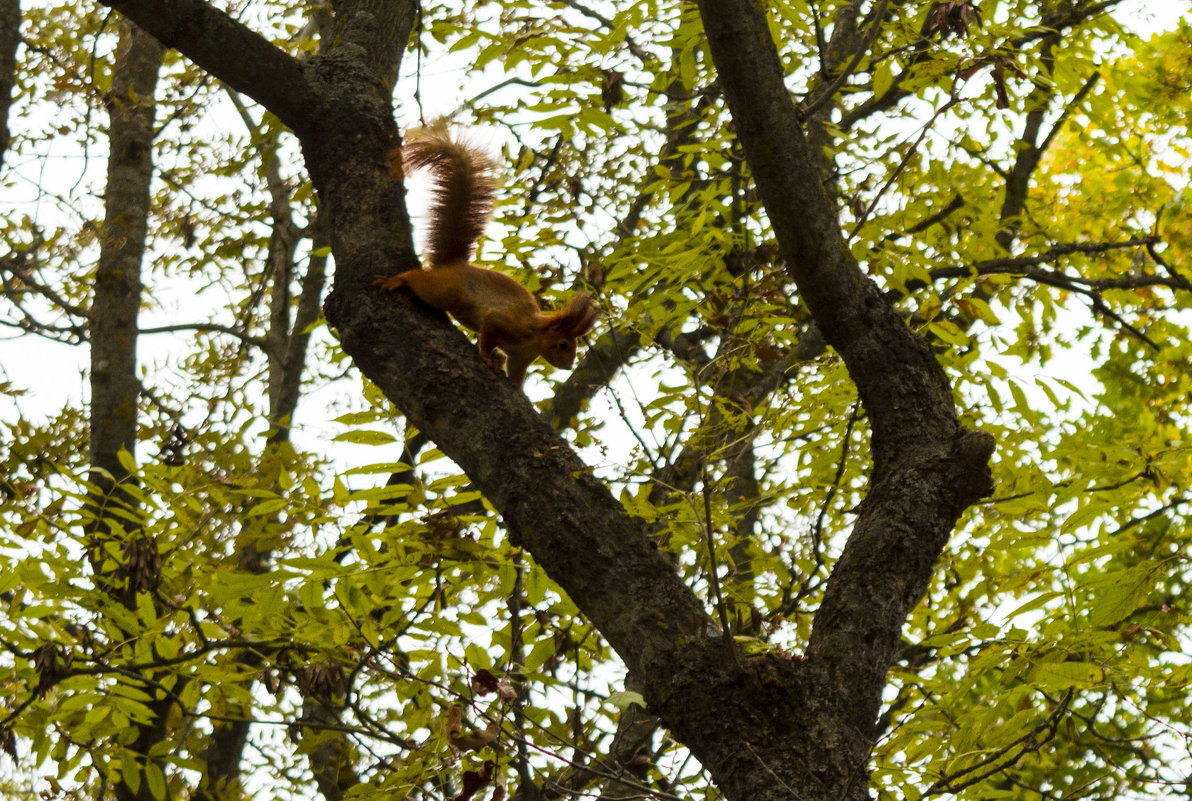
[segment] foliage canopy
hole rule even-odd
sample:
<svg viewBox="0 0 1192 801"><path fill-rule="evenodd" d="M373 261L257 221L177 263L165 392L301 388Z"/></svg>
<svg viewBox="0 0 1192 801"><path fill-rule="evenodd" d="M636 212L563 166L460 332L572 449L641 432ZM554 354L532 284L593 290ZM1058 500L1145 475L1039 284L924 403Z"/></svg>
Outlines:
<svg viewBox="0 0 1192 801"><path fill-rule="evenodd" d="M1121 2L772 2L758 52L776 58L801 138L747 98L723 48L737 17L734 4L530 2L396 2L248 3L233 19L198 1L27 4L5 92L0 233L0 401L0 735L5 795L95 798L553 798L593 792L612 798L1167 798L1187 789L1192 770L1188 588L1192 377L1192 216L1187 186L1192 114L1192 19L1140 37ZM572 376L539 368L526 386L543 420L575 444L581 465L439 320L406 298L364 300L360 282L413 257L400 187L386 189L387 127L329 138L381 84L402 130L444 113L501 158L507 179L479 261L510 273L555 306L583 287L606 312ZM866 308L891 309L907 335L856 346L849 332L868 323L820 282L841 264ZM924 477L942 463L961 485L987 457L973 431L993 435L993 493ZM610 560L652 583L660 563L672 580L652 600L604 578ZM367 65L366 87L336 106L319 93L329 84ZM590 516L554 503L556 480L590 493ZM786 191L781 147L797 138L804 183ZM791 717L818 746L778 735L769 715ZM843 644L867 625L880 633L874 656ZM659 653L654 615L686 623ZM83 399L62 389L76 363L90 376ZM382 310L391 328L366 328L348 309ZM912 399L948 410L936 429ZM955 450L923 454L917 444L956 440Z"/></svg>

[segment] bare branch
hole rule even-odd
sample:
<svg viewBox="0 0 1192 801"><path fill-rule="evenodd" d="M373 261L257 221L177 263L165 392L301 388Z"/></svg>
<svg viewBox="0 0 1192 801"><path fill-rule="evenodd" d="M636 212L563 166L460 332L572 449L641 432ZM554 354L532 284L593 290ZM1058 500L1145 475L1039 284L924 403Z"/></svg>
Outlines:
<svg viewBox="0 0 1192 801"><path fill-rule="evenodd" d="M909 147L896 167L856 221L852 230L849 234L846 241L851 241L856 235L880 201L896 180L916 152L923 141L931 130L936 120L959 102L959 97L953 96L933 114L931 119L924 124L917 138Z"/></svg>
<svg viewBox="0 0 1192 801"><path fill-rule="evenodd" d="M835 77L829 84L813 91L801 110L805 117L814 117L823 106L830 101L853 73L864 57L870 54L870 49L881 30L881 25L885 16L887 0L881 0L873 13L869 28L856 48L851 60Z"/></svg>
<svg viewBox="0 0 1192 801"><path fill-rule="evenodd" d="M268 344L264 338L251 336L239 328L213 323L189 323L152 327L138 328L137 333L141 335L146 335L190 331L226 334L235 338L246 344L267 350Z"/></svg>
<svg viewBox="0 0 1192 801"><path fill-rule="evenodd" d="M1054 737L1062 716L1074 695L1074 691L1070 689L1047 717L1032 729L1007 745L994 751L974 764L938 780L926 790L925 795L954 794L1012 766L1026 754L1037 750L1047 741Z"/></svg>

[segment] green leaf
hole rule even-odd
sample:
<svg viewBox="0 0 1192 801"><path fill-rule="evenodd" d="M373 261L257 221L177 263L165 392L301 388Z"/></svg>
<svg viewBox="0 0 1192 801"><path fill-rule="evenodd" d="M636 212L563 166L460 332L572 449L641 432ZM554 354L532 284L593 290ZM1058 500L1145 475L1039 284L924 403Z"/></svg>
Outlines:
<svg viewBox="0 0 1192 801"><path fill-rule="evenodd" d="M1017 607L1012 611L1005 615L1004 619L1008 621L1018 616L1041 608L1054 599L1063 596L1062 591L1050 591L1039 593L1029 600Z"/></svg>
<svg viewBox="0 0 1192 801"><path fill-rule="evenodd" d="M253 518L277 513L288 507L290 503L288 499L284 498L272 498L260 502L255 505L245 513L245 518Z"/></svg>
<svg viewBox="0 0 1192 801"><path fill-rule="evenodd" d="M152 796L157 801L163 801L166 797L166 783L164 775L157 763L153 761L150 761L145 764L145 780Z"/></svg>
<svg viewBox="0 0 1192 801"><path fill-rule="evenodd" d="M873 70L873 85L872 92L875 97L882 97L890 88L893 82L894 75L892 69L893 63L893 59L887 59L878 63Z"/></svg>
<svg viewBox="0 0 1192 801"><path fill-rule="evenodd" d="M637 692L621 690L610 694L607 701L619 710L623 712L631 705L636 705L646 710L646 703L644 697Z"/></svg>
<svg viewBox="0 0 1192 801"><path fill-rule="evenodd" d="M126 748L121 750L121 773L123 780L134 794L138 793L141 782L141 766L132 751Z"/></svg>
<svg viewBox="0 0 1192 801"><path fill-rule="evenodd" d="M1123 570L1110 572L1089 582L1088 586L1092 593L1092 599L1087 611L1090 625L1100 627L1113 625L1129 617L1154 589L1156 576L1159 572L1159 564L1148 561Z"/></svg>
<svg viewBox="0 0 1192 801"><path fill-rule="evenodd" d="M117 459L126 472L131 476L137 475L138 469L135 459L128 449L122 447L117 453Z"/></svg>
<svg viewBox="0 0 1192 801"><path fill-rule="evenodd" d="M1037 683L1041 689L1048 691L1091 688L1105 682L1105 670L1098 665L1085 662L1050 662L1037 665L1031 670L1031 680Z"/></svg>
<svg viewBox="0 0 1192 801"><path fill-rule="evenodd" d="M391 432L371 430L353 430L340 433L334 437L335 441L366 445L381 445L390 444L396 441L396 436Z"/></svg>

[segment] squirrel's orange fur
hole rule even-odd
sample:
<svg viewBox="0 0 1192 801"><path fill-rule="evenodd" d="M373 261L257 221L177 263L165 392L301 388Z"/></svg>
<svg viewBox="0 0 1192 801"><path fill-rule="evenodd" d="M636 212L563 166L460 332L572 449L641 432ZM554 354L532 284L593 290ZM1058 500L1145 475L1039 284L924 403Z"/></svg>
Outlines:
<svg viewBox="0 0 1192 801"><path fill-rule="evenodd" d="M452 139L443 123L408 133L401 154L405 169L429 168L435 183L430 215L430 233L426 258L431 269L407 271L391 277L378 277L373 284L387 291L407 286L425 303L453 315L461 324L478 333L481 353L492 367L500 369L499 351L505 355L505 368L510 378L522 384L528 365L540 356L555 367L568 368L574 363L577 339L593 327L598 313L589 298L577 295L562 311L542 313L534 296L514 278L469 263L477 242L491 214L496 188L494 163L487 155L466 143Z"/></svg>

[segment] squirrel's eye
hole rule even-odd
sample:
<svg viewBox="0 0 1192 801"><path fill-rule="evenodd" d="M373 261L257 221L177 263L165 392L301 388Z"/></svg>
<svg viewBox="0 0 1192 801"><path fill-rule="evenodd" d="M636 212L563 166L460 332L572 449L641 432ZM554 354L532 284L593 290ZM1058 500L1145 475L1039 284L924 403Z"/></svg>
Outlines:
<svg viewBox="0 0 1192 801"><path fill-rule="evenodd" d="M558 348L565 351L568 347L569 341L563 340L558 343Z"/></svg>

